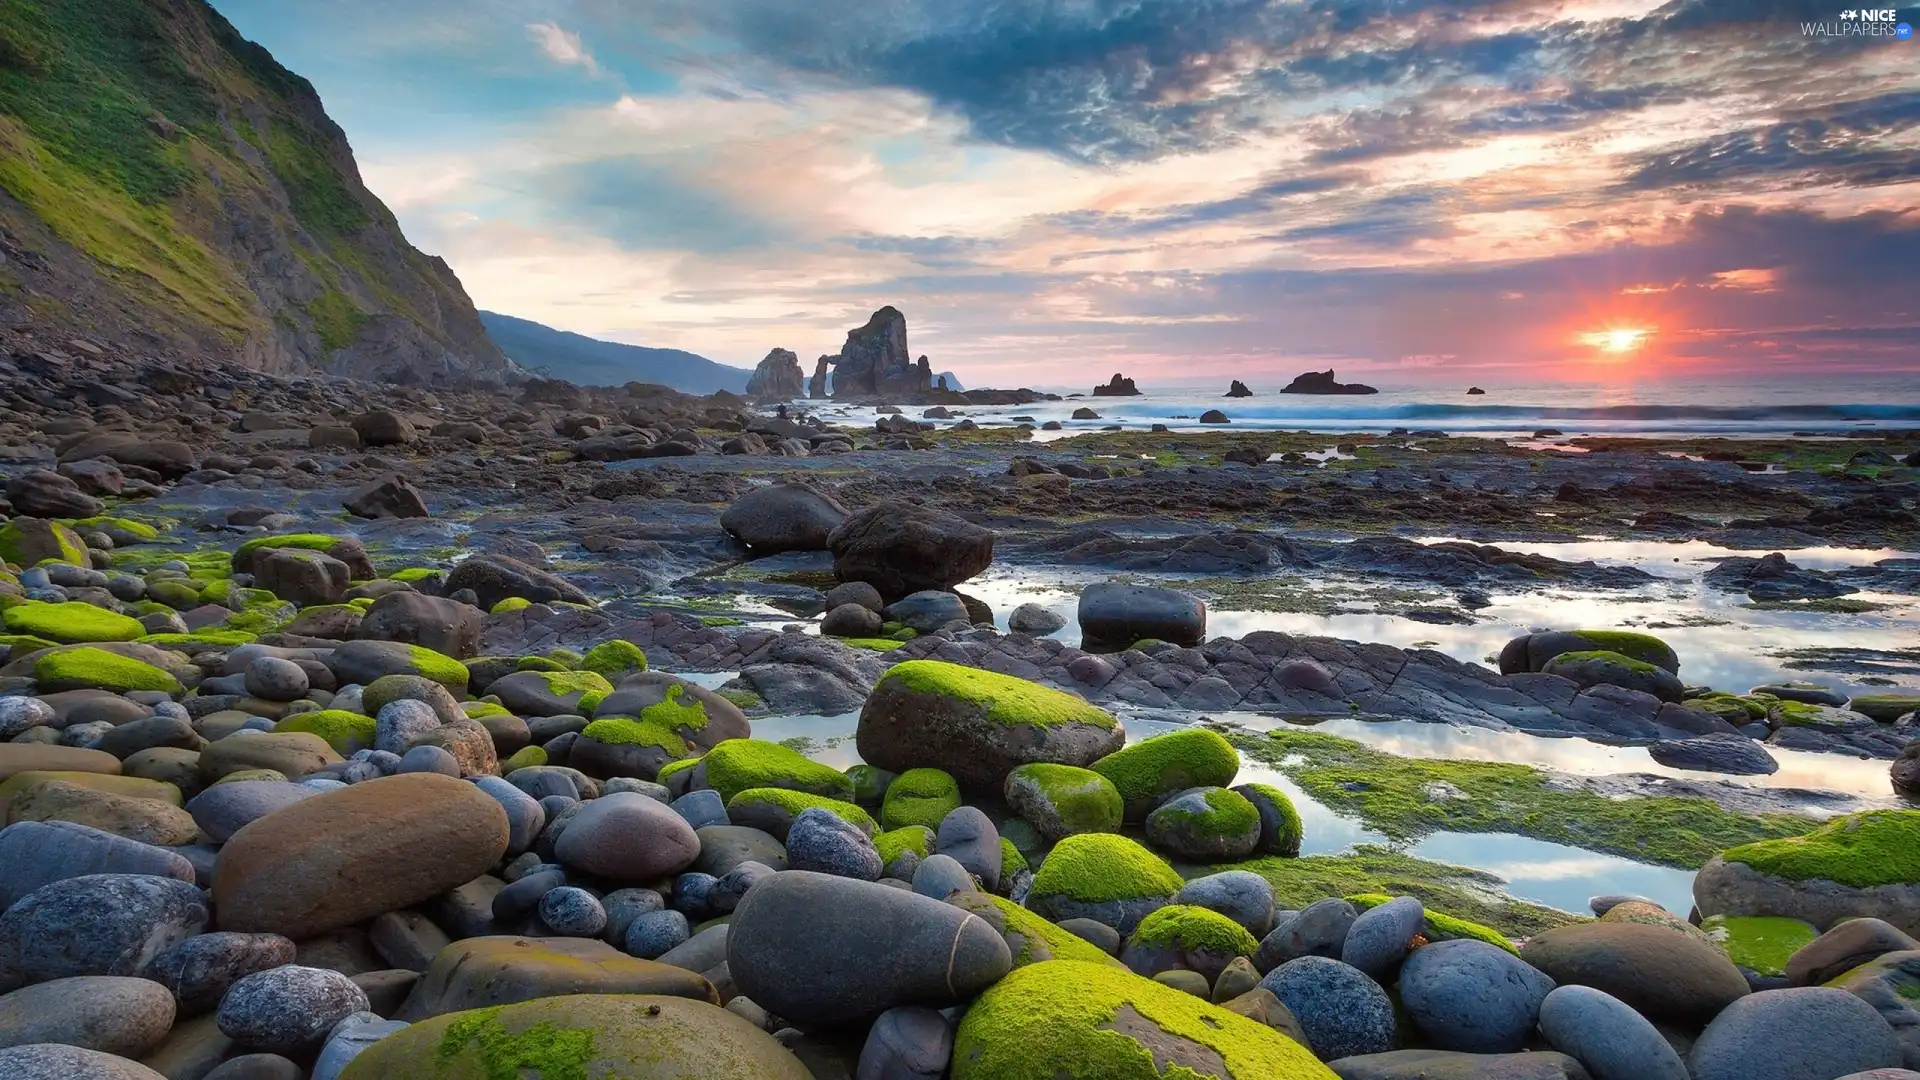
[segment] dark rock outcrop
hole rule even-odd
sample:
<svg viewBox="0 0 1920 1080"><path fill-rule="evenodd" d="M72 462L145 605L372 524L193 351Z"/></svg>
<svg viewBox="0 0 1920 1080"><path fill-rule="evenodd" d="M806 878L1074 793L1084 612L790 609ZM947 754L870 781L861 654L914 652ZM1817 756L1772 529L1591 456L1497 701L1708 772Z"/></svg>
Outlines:
<svg viewBox="0 0 1920 1080"><path fill-rule="evenodd" d="M1138 396L1142 393L1137 388L1133 379L1124 377L1119 373L1115 373L1107 384L1094 387L1092 392L1095 397Z"/></svg>
<svg viewBox="0 0 1920 1080"><path fill-rule="evenodd" d="M808 381L807 396L813 400L823 400L829 397L829 367L836 361L835 357L823 355L817 359L814 373Z"/></svg>
<svg viewBox="0 0 1920 1080"><path fill-rule="evenodd" d="M1379 393L1376 388L1359 383L1343 384L1336 381L1334 370L1330 369L1324 372L1307 372L1296 377L1289 385L1282 389L1281 393L1334 395L1363 395Z"/></svg>
<svg viewBox="0 0 1920 1080"><path fill-rule="evenodd" d="M806 380L796 355L790 350L776 348L771 350L755 369L747 384L746 393L754 397L787 399L803 397L806 392Z"/></svg>
<svg viewBox="0 0 1920 1080"><path fill-rule="evenodd" d="M1228 391L1224 396L1231 398L1243 398L1253 396L1253 392L1241 380L1232 380Z"/></svg>
<svg viewBox="0 0 1920 1080"><path fill-rule="evenodd" d="M833 380L833 396L837 399L857 399L877 397L892 399L910 399L927 393L933 383L929 363L924 356L917 363L911 360L907 345L906 318L898 309L889 306L876 310L865 325L849 332L837 362Z"/></svg>

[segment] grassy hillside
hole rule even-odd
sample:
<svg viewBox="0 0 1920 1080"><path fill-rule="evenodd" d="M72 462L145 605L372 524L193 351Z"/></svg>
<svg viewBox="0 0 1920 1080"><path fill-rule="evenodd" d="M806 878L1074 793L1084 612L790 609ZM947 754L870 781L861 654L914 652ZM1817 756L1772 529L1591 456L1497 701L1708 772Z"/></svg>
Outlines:
<svg viewBox="0 0 1920 1080"><path fill-rule="evenodd" d="M724 390L742 394L752 372L720 364L693 353L675 349L651 348L603 341L555 329L526 320L484 311L479 314L493 340L518 364L530 370L583 385L618 386L633 381L661 384L689 394L706 394Z"/></svg>
<svg viewBox="0 0 1920 1080"><path fill-rule="evenodd" d="M344 135L327 117L311 84L279 65L265 49L245 40L202 0L0 0L0 224L46 256L55 268L46 281L10 280L13 292L55 302L26 305L35 317L93 330L89 322L129 323L184 343L223 350L273 369L324 370L382 377L496 375L507 367L448 267L408 246L390 212L363 186Z"/></svg>

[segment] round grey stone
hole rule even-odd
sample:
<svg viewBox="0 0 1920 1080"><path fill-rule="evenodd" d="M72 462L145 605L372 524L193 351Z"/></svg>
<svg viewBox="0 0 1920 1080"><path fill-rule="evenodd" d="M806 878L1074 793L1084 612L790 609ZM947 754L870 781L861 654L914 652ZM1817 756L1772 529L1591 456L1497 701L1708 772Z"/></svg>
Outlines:
<svg viewBox="0 0 1920 1080"><path fill-rule="evenodd" d="M1438 1049L1486 1054L1515 1052L1523 1048L1537 1021L1542 1001L1555 988L1552 979L1512 954L1484 942L1464 939L1438 942L1415 950L1399 971L1400 998L1414 1024L1430 1044Z"/></svg>
<svg viewBox="0 0 1920 1080"><path fill-rule="evenodd" d="M664 897L656 890L643 888L624 888L609 893L600 899L608 917L607 927L602 935L603 939L617 946L622 944L629 926L637 917L648 912L663 910L665 903Z"/></svg>
<svg viewBox="0 0 1920 1080"><path fill-rule="evenodd" d="M1551 1047L1580 1061L1595 1080L1691 1080L1687 1068L1673 1048L1649 1020L1618 999L1597 989L1569 984L1552 990L1541 1003L1537 1025Z"/></svg>
<svg viewBox="0 0 1920 1080"><path fill-rule="evenodd" d="M349 1015L370 1009L367 994L345 974L327 969L286 965L242 977L231 987L221 1001L215 1020L220 1031L242 1047L292 1054L317 1049L335 1025Z"/></svg>
<svg viewBox="0 0 1920 1080"><path fill-rule="evenodd" d="M1342 955L1345 941L1358 913L1351 903L1341 898L1329 898L1316 902L1289 918L1277 921L1276 926L1262 941L1254 957L1255 966L1264 973L1302 956L1318 956L1337 959Z"/></svg>
<svg viewBox="0 0 1920 1080"><path fill-rule="evenodd" d="M1109 955L1117 957L1123 949L1124 938L1119 931L1105 923L1088 918L1070 918L1057 923L1060 927L1098 947Z"/></svg>
<svg viewBox="0 0 1920 1080"><path fill-rule="evenodd" d="M698 872L688 872L680 875L674 880L670 906L688 916L690 920L698 921L704 918L710 910L711 891L718 882L717 876Z"/></svg>
<svg viewBox="0 0 1920 1080"><path fill-rule="evenodd" d="M998 831L990 817L977 807L963 805L949 812L942 820L936 832L935 850L956 860L970 874L979 879L982 889L989 892L998 892L1004 854Z"/></svg>
<svg viewBox="0 0 1920 1080"><path fill-rule="evenodd" d="M700 853L700 842L692 827L665 805L644 795L620 791L591 800L572 813L554 846L555 857L568 867L621 882L653 882L690 866Z"/></svg>
<svg viewBox="0 0 1920 1080"><path fill-rule="evenodd" d="M628 954L643 959L654 960L685 943L691 938L690 925L685 915L676 910L656 910L639 914L631 920L624 935L623 948Z"/></svg>
<svg viewBox="0 0 1920 1080"><path fill-rule="evenodd" d="M1271 931L1274 919L1273 887L1267 880L1249 871L1225 871L1190 880L1173 899L1174 904L1200 906L1224 915L1244 927L1258 940Z"/></svg>
<svg viewBox="0 0 1920 1080"><path fill-rule="evenodd" d="M1065 617L1042 605L1030 602L1021 604L1010 613L1008 624L1010 630L1033 635L1046 635L1063 628L1067 622Z"/></svg>
<svg viewBox="0 0 1920 1080"><path fill-rule="evenodd" d="M564 886L548 891L542 896L538 905L538 912L542 921L557 934L575 937L596 937L604 930L607 919L606 912L600 902L593 894L575 886Z"/></svg>
<svg viewBox="0 0 1920 1080"><path fill-rule="evenodd" d="M136 975L153 957L204 929L210 915L203 893L192 883L166 877L99 873L67 879L39 887L0 914L0 993L28 984L77 975Z"/></svg>
<svg viewBox="0 0 1920 1080"><path fill-rule="evenodd" d="M912 882L913 891L936 900L945 901L954 893L974 890L978 887L973 878L959 862L946 854L934 854L920 862L913 875Z"/></svg>
<svg viewBox="0 0 1920 1080"><path fill-rule="evenodd" d="M1307 956L1289 961L1265 976L1259 984L1286 1006L1308 1038L1311 1050L1324 1061L1363 1054L1383 1053L1395 1048L1396 1024L1392 1002L1381 987L1360 970L1342 962L1318 956Z"/></svg>
<svg viewBox="0 0 1920 1080"><path fill-rule="evenodd" d="M53 882L95 874L123 874L171 878L190 883L196 879L193 864L178 852L113 834L91 826L65 821L20 821L0 830L0 897L0 912L40 887Z"/></svg>
<svg viewBox="0 0 1920 1080"><path fill-rule="evenodd" d="M193 936L158 956L140 972L142 976L168 988L185 1014L192 1015L214 1008L233 983L249 975L293 963L297 953L293 942L281 935L216 932Z"/></svg>
<svg viewBox="0 0 1920 1080"><path fill-rule="evenodd" d="M731 824L723 798L717 790L701 789L682 796L671 803L671 808L683 818L695 829L716 825L723 826Z"/></svg>
<svg viewBox="0 0 1920 1080"><path fill-rule="evenodd" d="M1735 1000L1718 1014L1697 1039L1687 1061L1695 1080L1824 1080L1848 1073L1903 1065L1901 1045L1892 1028L1870 1004L1843 990L1819 986L1763 991Z"/></svg>
<svg viewBox="0 0 1920 1080"><path fill-rule="evenodd" d="M372 1012L359 1012L341 1020L330 1033L312 1071L310 1080L336 1080L355 1057L374 1043L387 1036L406 1029L410 1025L402 1021L384 1019Z"/></svg>
<svg viewBox="0 0 1920 1080"><path fill-rule="evenodd" d="M186 803L186 809L203 832L215 842L224 843L243 827L273 812L323 793L314 787L285 781L251 780L217 784L207 788Z"/></svg>
<svg viewBox="0 0 1920 1080"><path fill-rule="evenodd" d="M79 976L43 982L0 996L0 1047L55 1042L132 1058L140 1058L165 1038L176 1017L175 998L161 985L143 978L115 976Z"/></svg>
<svg viewBox="0 0 1920 1080"><path fill-rule="evenodd" d="M717 878L708 892L707 900L710 909L721 914L731 913L750 888L776 873L774 869L760 863L748 861L739 864L725 874Z"/></svg>
<svg viewBox="0 0 1920 1080"><path fill-rule="evenodd" d="M38 698L21 696L0 697L0 741L10 740L28 728L49 725L55 720L55 710Z"/></svg>
<svg viewBox="0 0 1920 1080"><path fill-rule="evenodd" d="M42 1043L0 1049L0 1076L10 1080L167 1080L161 1074L143 1065L125 1058L92 1050L58 1044Z"/></svg>
<svg viewBox="0 0 1920 1080"><path fill-rule="evenodd" d="M1417 898L1403 895L1359 914L1351 925L1343 942L1340 960L1374 977L1387 976L1405 958L1411 946L1411 939L1424 930L1424 908Z"/></svg>
<svg viewBox="0 0 1920 1080"><path fill-rule="evenodd" d="M442 726L440 718L428 703L409 698L389 702L381 708L376 716L374 748L398 755L404 755L417 740Z"/></svg>
<svg viewBox="0 0 1920 1080"><path fill-rule="evenodd" d="M828 810L814 806L803 811L793 820L786 842L788 864L792 870L808 870L840 877L874 881L882 877L883 865L872 841L860 829Z"/></svg>
<svg viewBox="0 0 1920 1080"><path fill-rule="evenodd" d="M290 660L269 656L260 656L249 662L243 672L243 685L250 696L276 702L288 702L298 700L310 689L308 673L298 664Z"/></svg>
<svg viewBox="0 0 1920 1080"><path fill-rule="evenodd" d="M462 773L459 760L448 750L440 746L423 744L412 747L402 754L396 773L435 773L459 779Z"/></svg>
<svg viewBox="0 0 1920 1080"><path fill-rule="evenodd" d="M884 1012L874 1021L860 1054L855 1080L938 1080L945 1075L953 1053L954 1033L946 1018L935 1010L919 1007L898 1007Z"/></svg>
<svg viewBox="0 0 1920 1080"><path fill-rule="evenodd" d="M531 847L545 825L546 815L541 803L502 778L494 776L472 777L472 782L501 805L509 820L509 839L507 854L510 858L526 851Z"/></svg>
<svg viewBox="0 0 1920 1080"><path fill-rule="evenodd" d="M852 581L837 585L826 593L826 602L829 610L847 604L857 604L877 613L884 609L884 600L880 593L874 586L863 581Z"/></svg>

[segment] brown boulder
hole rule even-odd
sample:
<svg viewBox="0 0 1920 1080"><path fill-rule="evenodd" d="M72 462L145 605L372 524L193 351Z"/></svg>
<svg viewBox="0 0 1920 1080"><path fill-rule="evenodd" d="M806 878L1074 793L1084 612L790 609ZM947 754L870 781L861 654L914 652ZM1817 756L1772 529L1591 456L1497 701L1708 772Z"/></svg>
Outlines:
<svg viewBox="0 0 1920 1080"><path fill-rule="evenodd" d="M650 994L687 998L719 1004L713 985L698 974L670 965L634 958L599 940L565 937L534 939L511 936L486 936L459 940L439 950L395 1018L414 1023L447 1013L570 994Z"/></svg>

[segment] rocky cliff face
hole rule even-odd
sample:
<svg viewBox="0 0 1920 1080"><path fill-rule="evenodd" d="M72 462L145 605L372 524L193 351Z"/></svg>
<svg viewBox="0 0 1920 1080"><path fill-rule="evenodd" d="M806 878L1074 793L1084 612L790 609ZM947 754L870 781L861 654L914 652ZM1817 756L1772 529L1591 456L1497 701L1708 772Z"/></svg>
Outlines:
<svg viewBox="0 0 1920 1080"><path fill-rule="evenodd" d="M774 348L758 365L747 383L746 393L753 397L788 399L804 397L806 393L806 380L796 354L786 349Z"/></svg>
<svg viewBox="0 0 1920 1080"><path fill-rule="evenodd" d="M875 312L864 326L850 331L839 357L833 380L833 396L838 399L881 398L908 399L928 392L933 382L929 362L924 356L916 364L910 357L907 346L905 316L893 306L887 306Z"/></svg>
<svg viewBox="0 0 1920 1080"><path fill-rule="evenodd" d="M0 0L0 318L239 362L274 373L325 372L401 382L501 381L515 369L488 337L459 280L445 263L410 246L388 209L364 187L344 134L327 116L313 86L241 36L202 0Z"/></svg>

